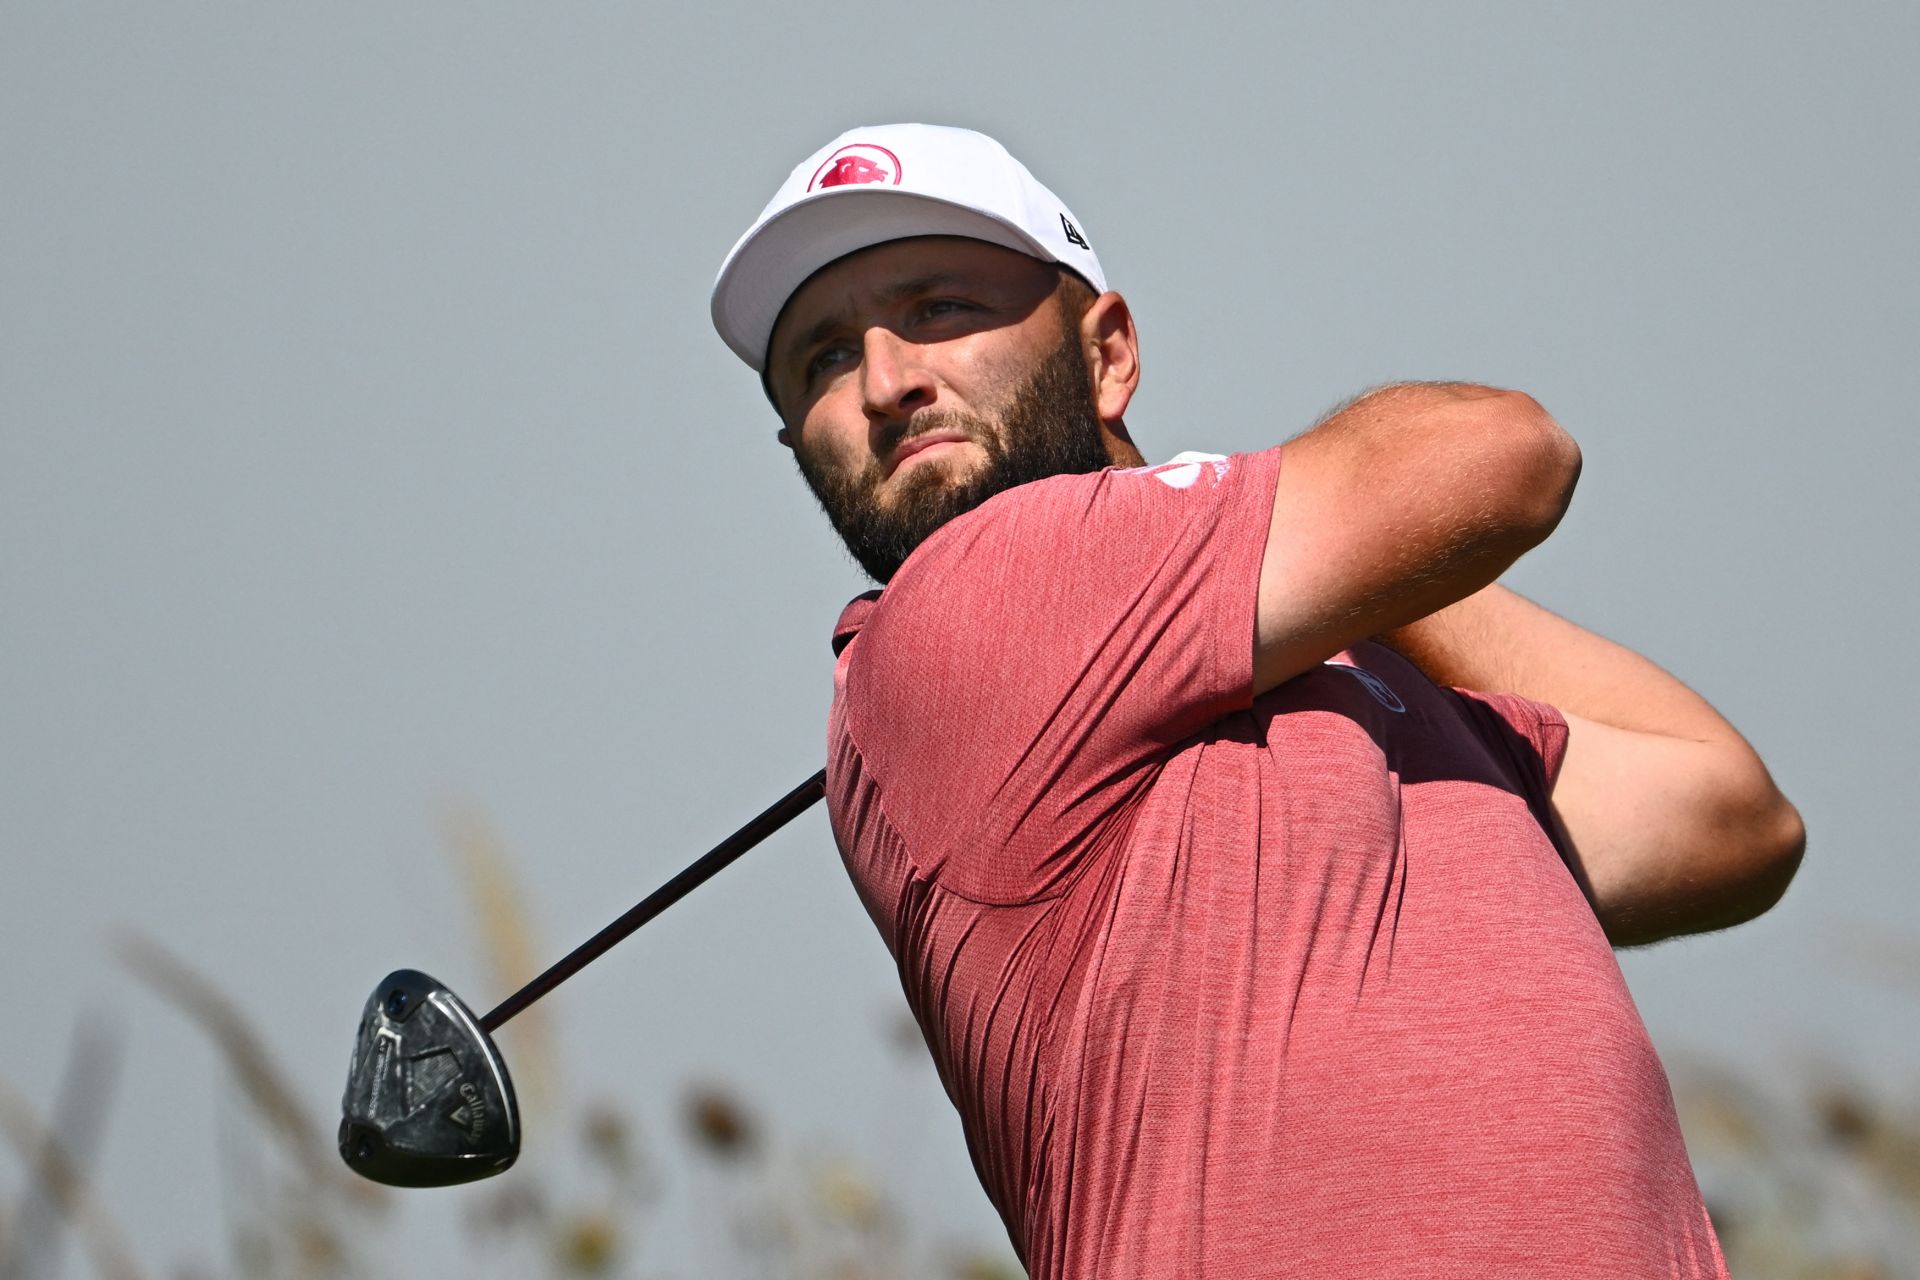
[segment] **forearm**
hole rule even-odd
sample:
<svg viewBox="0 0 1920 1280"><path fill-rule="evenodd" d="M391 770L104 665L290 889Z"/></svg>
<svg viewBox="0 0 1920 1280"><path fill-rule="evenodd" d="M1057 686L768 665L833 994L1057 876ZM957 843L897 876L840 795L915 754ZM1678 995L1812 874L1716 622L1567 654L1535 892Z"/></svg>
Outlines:
<svg viewBox="0 0 1920 1280"><path fill-rule="evenodd" d="M1772 907L1792 880L1804 848L1804 827L1751 746L1707 701L1650 661L1494 585L1421 621L1381 637L1439 683L1526 696L1559 707L1570 726L1566 752L1550 796L1570 866L1615 945L1628 945L1740 923Z"/></svg>
<svg viewBox="0 0 1920 1280"><path fill-rule="evenodd" d="M1405 656L1438 684L1515 693L1613 727L1696 741L1740 739L1736 730L1706 700L1647 658L1565 619L1497 584L1379 639Z"/></svg>

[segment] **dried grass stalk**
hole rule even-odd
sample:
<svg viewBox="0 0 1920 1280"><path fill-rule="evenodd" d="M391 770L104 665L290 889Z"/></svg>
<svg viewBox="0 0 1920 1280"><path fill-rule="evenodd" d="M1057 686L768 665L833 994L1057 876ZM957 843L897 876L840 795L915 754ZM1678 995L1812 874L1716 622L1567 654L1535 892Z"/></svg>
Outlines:
<svg viewBox="0 0 1920 1280"><path fill-rule="evenodd" d="M365 1204L384 1199L379 1186L351 1176L335 1159L266 1046L236 1006L210 982L153 939L129 929L116 940L115 951L131 973L198 1024L215 1043L255 1112L302 1173L314 1182L326 1184Z"/></svg>
<svg viewBox="0 0 1920 1280"><path fill-rule="evenodd" d="M496 830L475 806L464 804L451 807L443 823L446 843L462 875L471 907L479 923L483 954L501 995L519 988L543 970L534 932L524 905L526 898L513 874L511 857ZM543 1007L535 1005L515 1017L514 1079L523 1110L551 1114L558 1089L558 1074L551 1027Z"/></svg>
<svg viewBox="0 0 1920 1280"><path fill-rule="evenodd" d="M0 1081L0 1131L28 1165L38 1190L74 1229L93 1260L96 1271L107 1280L145 1280L145 1275L122 1233L82 1172L68 1155L63 1145L40 1123L22 1097Z"/></svg>

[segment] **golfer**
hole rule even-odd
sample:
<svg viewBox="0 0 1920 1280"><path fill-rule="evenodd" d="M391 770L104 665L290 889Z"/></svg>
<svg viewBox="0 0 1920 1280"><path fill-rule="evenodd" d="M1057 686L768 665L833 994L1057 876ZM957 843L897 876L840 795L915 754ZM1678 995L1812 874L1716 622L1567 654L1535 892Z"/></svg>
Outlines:
<svg viewBox="0 0 1920 1280"><path fill-rule="evenodd" d="M1125 417L1142 368L1129 304L1108 287L1085 224L995 141L967 130L893 124L850 131L801 162L723 264L711 302L720 336L760 377L800 471L877 590L852 601L839 620L826 782L834 832L857 891L891 951L987 1191L1034 1278L1451 1277L1712 1277L1726 1272L1682 1142L1669 1087L1611 949L1744 922L1778 901L1800 860L1803 826L1749 745L1704 700L1650 662L1493 584L1562 518L1581 466L1574 441L1526 394L1467 384L1398 384L1361 396L1296 438L1263 452L1145 464ZM1261 414L1258 334L1246 336L1246 413Z"/></svg>

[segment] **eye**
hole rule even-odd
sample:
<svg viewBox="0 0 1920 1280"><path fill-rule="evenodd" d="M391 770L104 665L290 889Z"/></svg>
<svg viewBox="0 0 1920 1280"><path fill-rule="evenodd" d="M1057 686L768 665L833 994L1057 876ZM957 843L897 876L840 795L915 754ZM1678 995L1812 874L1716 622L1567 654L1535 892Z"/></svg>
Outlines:
<svg viewBox="0 0 1920 1280"><path fill-rule="evenodd" d="M922 308L923 313L930 318L934 318L971 309L971 304L955 298L938 298L927 301Z"/></svg>
<svg viewBox="0 0 1920 1280"><path fill-rule="evenodd" d="M810 359L804 369L804 377L809 384L830 370L851 355L851 348L844 343L836 343L823 348Z"/></svg>

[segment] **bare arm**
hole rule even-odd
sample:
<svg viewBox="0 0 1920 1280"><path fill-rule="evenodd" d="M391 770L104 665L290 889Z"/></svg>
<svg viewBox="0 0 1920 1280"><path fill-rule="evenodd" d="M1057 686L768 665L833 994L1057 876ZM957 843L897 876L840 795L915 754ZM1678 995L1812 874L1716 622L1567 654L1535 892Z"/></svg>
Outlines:
<svg viewBox="0 0 1920 1280"><path fill-rule="evenodd" d="M1483 588L1554 529L1568 503L1579 469L1579 449L1535 401L1520 393L1464 384L1402 384L1357 399L1284 447L1259 587L1254 660L1254 692L1263 692L1360 640L1410 623Z"/></svg>
<svg viewBox="0 0 1920 1280"><path fill-rule="evenodd" d="M1625 946L1732 925L1754 917L1777 902L1797 868L1805 844L1802 823L1750 746L1701 696L1651 662L1496 585L1382 638L1439 683L1516 693L1555 705L1566 715L1570 730L1567 751L1553 790L1552 803L1568 839L1573 868L1612 942Z"/></svg>

